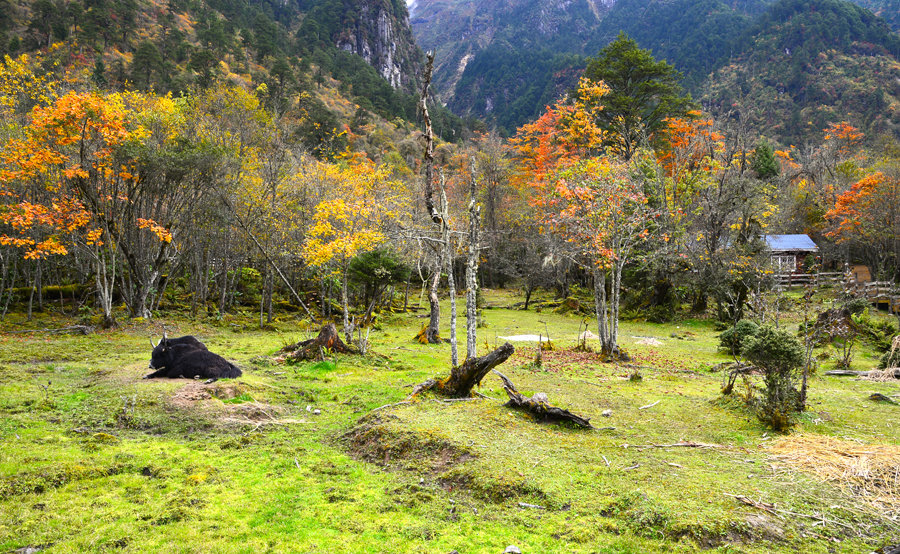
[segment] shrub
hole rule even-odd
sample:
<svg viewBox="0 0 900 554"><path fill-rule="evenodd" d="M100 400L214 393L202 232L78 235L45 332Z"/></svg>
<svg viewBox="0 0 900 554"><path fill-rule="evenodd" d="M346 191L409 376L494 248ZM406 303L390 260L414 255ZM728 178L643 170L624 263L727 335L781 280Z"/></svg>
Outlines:
<svg viewBox="0 0 900 554"><path fill-rule="evenodd" d="M800 409L800 395L794 384L797 370L804 363L804 350L800 342L792 335L786 331L766 326L760 328L756 334L748 339L742 350L744 357L764 373L765 395L761 401L756 401L758 415L762 421L770 425L776 430L785 430L793 424L797 413Z"/></svg>
<svg viewBox="0 0 900 554"><path fill-rule="evenodd" d="M677 315L675 307L673 304L663 304L652 306L646 309L646 320L653 323L667 323L675 320Z"/></svg>
<svg viewBox="0 0 900 554"><path fill-rule="evenodd" d="M720 338L720 347L728 351L732 354L736 354L742 351L743 347L751 337L755 337L760 328L755 322L748 320L740 320L732 327L721 333Z"/></svg>
<svg viewBox="0 0 900 554"><path fill-rule="evenodd" d="M861 314L868 309L870 305L868 300L864 298L854 298L844 303L842 307L845 310L851 315L857 315Z"/></svg>

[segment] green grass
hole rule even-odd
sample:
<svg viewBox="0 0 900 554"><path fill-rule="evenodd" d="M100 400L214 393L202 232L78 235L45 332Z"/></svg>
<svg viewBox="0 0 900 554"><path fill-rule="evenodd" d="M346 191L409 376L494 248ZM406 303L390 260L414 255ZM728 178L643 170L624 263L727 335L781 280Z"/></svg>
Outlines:
<svg viewBox="0 0 900 554"><path fill-rule="evenodd" d="M420 345L410 340L424 320L414 315L385 316L370 336L372 355L293 365L274 365L267 357L287 343L310 335L308 324L286 318L268 332L253 330L253 315L230 317L221 322L165 320L170 335L192 333L244 369L244 376L207 385L187 380L143 380L149 357L149 336L159 334L154 322L140 322L116 331L80 336L0 334L0 552L36 545L52 545L50 551L283 552L499 552L512 543L529 552L861 552L885 545L899 528L860 497L807 473L773 469L764 447L773 435L737 401L720 399L721 374L709 369L732 358L719 352L713 323L702 318L669 324L623 322L620 341L641 368L642 381L628 382L629 369L599 362L592 354L570 352L584 317L501 308L518 301L509 291L487 293L486 327L478 331L481 352L501 343L500 336L549 332L556 347L536 370L533 344L519 342L515 356L500 368L524 392L546 392L552 402L589 418L600 430L588 431L534 422L525 414L504 407L505 396L498 379L489 375L480 391L489 398L448 403L427 395L418 402L372 410L404 400L415 383L448 372L449 345ZM796 430L873 443L898 443L897 407L866 400L873 391L896 396L898 385L820 376L812 379L809 409ZM7 331L67 324L56 315L28 324L13 316L3 325ZM741 495L813 518L769 514L735 500ZM853 366L862 369L875 365L876 352L862 345ZM654 448L682 440L720 445L716 448ZM664 342L660 348L637 343L648 336ZM797 327L797 313L782 318L785 325ZM458 338L464 350L465 330L461 320Z"/></svg>

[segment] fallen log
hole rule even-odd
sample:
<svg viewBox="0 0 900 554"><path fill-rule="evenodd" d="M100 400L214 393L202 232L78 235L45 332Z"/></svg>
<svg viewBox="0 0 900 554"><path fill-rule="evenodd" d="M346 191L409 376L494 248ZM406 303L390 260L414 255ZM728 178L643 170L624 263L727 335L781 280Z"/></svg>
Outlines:
<svg viewBox="0 0 900 554"><path fill-rule="evenodd" d="M879 393L873 393L869 396L869 400L879 402L883 402L895 405L899 403L891 398L883 394Z"/></svg>
<svg viewBox="0 0 900 554"><path fill-rule="evenodd" d="M514 347L508 342L482 357L470 358L458 366L452 368L450 376L445 379L430 379L416 386L410 396L412 398L422 392L433 390L445 396L457 398L470 396L473 388L495 367L507 360L514 352Z"/></svg>
<svg viewBox="0 0 900 554"><path fill-rule="evenodd" d="M307 340L288 345L278 351L277 356L290 361L304 361L322 358L325 348L334 353L355 354L359 353L355 349L345 344L341 339L333 323L327 323L320 331L317 337Z"/></svg>
<svg viewBox="0 0 900 554"><path fill-rule="evenodd" d="M541 421L569 421L581 427L593 429L588 419L573 414L567 410L549 405L545 393L537 393L531 398L526 397L519 393L511 381L501 373L494 370L495 374L501 378L505 390L510 400L504 405L508 407L522 409L536 416Z"/></svg>
<svg viewBox="0 0 900 554"><path fill-rule="evenodd" d="M20 334L42 333L53 334L74 334L87 335L92 333L96 330L93 326L79 325L73 325L65 327L21 330L7 331L3 333L7 335Z"/></svg>
<svg viewBox="0 0 900 554"><path fill-rule="evenodd" d="M831 370L825 372L825 375L832 376L854 376L865 377L869 376L873 372L869 371L843 370ZM894 368L893 371L893 377L896 379L900 379L900 368ZM883 373L882 371L878 371L879 375ZM890 370L887 370L889 374Z"/></svg>

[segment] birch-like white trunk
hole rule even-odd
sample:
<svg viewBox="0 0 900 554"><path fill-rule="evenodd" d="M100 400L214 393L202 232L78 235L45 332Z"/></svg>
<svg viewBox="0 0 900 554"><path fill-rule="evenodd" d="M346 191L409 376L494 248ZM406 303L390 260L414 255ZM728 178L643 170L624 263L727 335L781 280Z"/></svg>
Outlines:
<svg viewBox="0 0 900 554"><path fill-rule="evenodd" d="M475 359L477 355L477 279L479 248L479 232L480 206L476 206L476 192L475 169L473 161L472 166L472 178L470 186L468 243L468 252L466 268L466 282L467 352L467 359Z"/></svg>
<svg viewBox="0 0 900 554"><path fill-rule="evenodd" d="M457 330L457 310L455 281L453 268L454 254L450 236L448 207L444 184L443 173L440 181L441 193L441 201L442 211L441 216L442 243L444 250L444 267L448 277L448 290L450 305L449 326L451 353L451 366L456 367L459 363L458 359Z"/></svg>

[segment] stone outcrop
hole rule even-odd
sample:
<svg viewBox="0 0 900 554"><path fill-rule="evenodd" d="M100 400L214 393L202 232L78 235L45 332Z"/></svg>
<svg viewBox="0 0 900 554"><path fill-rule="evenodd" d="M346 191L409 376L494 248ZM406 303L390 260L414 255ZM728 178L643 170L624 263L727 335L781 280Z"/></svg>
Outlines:
<svg viewBox="0 0 900 554"><path fill-rule="evenodd" d="M335 39L335 44L339 48L359 55L395 88L414 92L421 73L421 52L414 42L405 3L382 0L360 0L356 5L356 14Z"/></svg>

